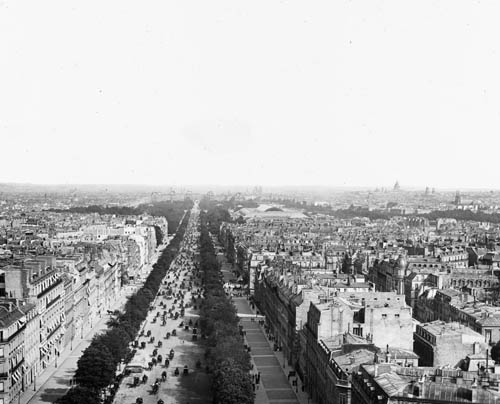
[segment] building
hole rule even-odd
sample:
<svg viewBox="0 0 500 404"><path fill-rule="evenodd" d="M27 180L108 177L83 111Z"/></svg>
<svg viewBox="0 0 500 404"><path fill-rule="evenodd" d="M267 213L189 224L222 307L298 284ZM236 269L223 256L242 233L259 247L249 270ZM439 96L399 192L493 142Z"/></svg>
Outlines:
<svg viewBox="0 0 500 404"><path fill-rule="evenodd" d="M331 302L318 304L311 303L308 315L307 327L314 339L327 338L347 332L368 339L378 347L391 346L411 350L413 343L413 324L411 308L406 305L404 296L388 292L362 292L360 293L343 293L333 298Z"/></svg>
<svg viewBox="0 0 500 404"><path fill-rule="evenodd" d="M467 327L455 322L451 323L446 323L442 321L437 321L429 323L417 325L414 335L414 351L420 358L419 366L447 366L458 367L467 356L472 354L476 355L482 352L484 355L488 347L484 336L474 331Z"/></svg>
<svg viewBox="0 0 500 404"><path fill-rule="evenodd" d="M402 295L405 293L405 287L404 283L407 269L407 261L401 254L397 260L384 260L376 262L372 270L372 280L375 285L377 291L386 292L392 292L394 291Z"/></svg>
<svg viewBox="0 0 500 404"><path fill-rule="evenodd" d="M19 307L25 316L26 318L26 327L24 332L25 342L24 344L25 348L25 362L24 385L24 390L25 390L36 383L36 378L40 373L40 338L41 328L40 319L36 305L33 303L27 303Z"/></svg>
<svg viewBox="0 0 500 404"><path fill-rule="evenodd" d="M12 302L4 302L0 307L0 403L8 404L17 402L24 389L24 374L26 369L25 358L25 343L26 315Z"/></svg>
<svg viewBox="0 0 500 404"><path fill-rule="evenodd" d="M425 367L406 367L385 363L381 364L361 365L358 371L353 374L352 381L352 404L384 404L395 403L400 404L407 403L436 404L457 403L500 404L500 396L498 389L500 375L489 373L468 372L456 369Z"/></svg>
<svg viewBox="0 0 500 404"><path fill-rule="evenodd" d="M38 256L24 261L22 265L5 267L5 282L6 288L11 298L20 299L35 304L40 317L40 353L41 371L55 360L62 348L62 342L65 331L64 292L64 282L59 271L53 266L56 259L52 256Z"/></svg>

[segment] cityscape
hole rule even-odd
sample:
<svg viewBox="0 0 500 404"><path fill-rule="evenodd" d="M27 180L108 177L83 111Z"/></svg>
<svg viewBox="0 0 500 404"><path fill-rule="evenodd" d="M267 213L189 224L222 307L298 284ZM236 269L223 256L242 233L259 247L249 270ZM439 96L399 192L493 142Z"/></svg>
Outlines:
<svg viewBox="0 0 500 404"><path fill-rule="evenodd" d="M500 144L500 0L376 0L262 1L0 0L0 404L500 404L500 181L494 165Z"/></svg>
<svg viewBox="0 0 500 404"><path fill-rule="evenodd" d="M496 191L444 191L437 189L406 190L397 180L392 187L354 190L320 189L316 192L255 186L237 192L169 187L144 188L71 186L47 187L8 184L0 185L0 403L30 403L288 403L493 403L500 402L500 193Z"/></svg>

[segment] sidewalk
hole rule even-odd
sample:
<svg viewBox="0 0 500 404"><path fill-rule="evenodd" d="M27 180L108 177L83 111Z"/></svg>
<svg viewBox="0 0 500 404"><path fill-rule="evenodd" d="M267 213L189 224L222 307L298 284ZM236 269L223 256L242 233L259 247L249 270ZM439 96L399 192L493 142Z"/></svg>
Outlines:
<svg viewBox="0 0 500 404"><path fill-rule="evenodd" d="M304 404L308 403L307 393L302 391L302 386L300 381L297 377L297 386L293 386L292 382L295 378L287 379L288 371L293 369L291 367L283 366L283 355L279 352L273 350L273 345L268 339L262 327L251 317L242 317L241 324L245 333L245 343L251 347L250 353L254 367L253 373L261 373L260 391L256 389L256 404ZM233 298L239 314L257 314L252 308L245 296L240 298ZM313 402L309 398L309 403Z"/></svg>
<svg viewBox="0 0 500 404"><path fill-rule="evenodd" d="M57 359L58 366L56 367L54 363L47 367L43 373L36 378L36 392L35 385L31 385L23 394L18 402L22 404L54 403L57 399L65 394L70 387L69 382L72 378L77 368L77 362L85 349L89 346L92 339L98 333L107 329L107 322L111 316L104 313L92 329L88 330L87 334L83 338L75 338L73 342L73 348L71 351L71 344L65 347ZM128 298L128 294L124 290L109 310L114 310L121 309L124 305Z"/></svg>
<svg viewBox="0 0 500 404"><path fill-rule="evenodd" d="M266 342L274 357L277 361L284 375L288 376L289 371L294 371L295 369L287 364L284 356L282 352L274 351L274 343L269 340L262 326L258 326L258 322L251 322L255 325L252 328L258 327L264 336ZM302 389L302 381L298 376L289 378L287 377L290 387L294 392L298 401L302 404L315 404L312 398L308 396L306 391ZM239 300L245 302L245 306L247 306L250 313L257 315L257 308L252 309L246 298L232 298L235 302ZM250 343L252 348L251 355L256 357L260 356L253 353L261 353L261 348L254 349L254 344ZM292 381L297 379L297 385L293 386ZM240 302L236 307L241 307L242 303ZM255 404L259 404L257 400ZM284 402L280 400L279 402Z"/></svg>

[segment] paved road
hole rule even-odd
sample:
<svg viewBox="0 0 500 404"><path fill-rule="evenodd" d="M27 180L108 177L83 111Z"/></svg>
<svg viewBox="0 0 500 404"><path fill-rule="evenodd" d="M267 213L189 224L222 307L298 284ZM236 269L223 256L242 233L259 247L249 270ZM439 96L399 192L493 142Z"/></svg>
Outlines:
<svg viewBox="0 0 500 404"><path fill-rule="evenodd" d="M203 349L199 342L192 342L193 326L186 330L180 326L181 322L185 325L192 319L193 325L198 317L197 312L194 308L192 298L199 286L196 279L191 277L193 268L189 246L181 247L181 252L172 263L160 289L159 293L154 302L154 309L149 312L143 328L145 335L149 330L155 339L154 343L150 343L150 337L142 336L138 338L139 344L146 342L146 349L138 349L131 363L141 363L146 364L152 360L152 354L155 347L162 356L163 363L143 372L149 377L147 383L134 387L128 384L129 378L124 379L115 397L114 404L133 404L138 396L144 399L144 404L156 404L160 398L167 404L200 404L210 402L208 397L209 387L208 377L204 370L204 366L200 369L196 369L196 362L203 359ZM172 308L173 313L180 312L179 304L181 300L185 303L192 305L185 310L185 317L176 319L167 318L166 325L162 325L161 315ZM166 290L171 286L173 294L183 291L184 299L168 299L161 293ZM167 375L167 380L161 383L157 394L153 394L152 384L165 371ZM197 215L192 213L185 239L190 237L195 229ZM175 352L174 357L170 362L169 366L165 368L165 359L172 348ZM184 281L186 287L191 280L193 284L193 294L186 289L179 288ZM182 375L182 371L186 364L190 373L186 376ZM177 335L166 338L167 331L171 333L175 328ZM178 377L173 375L176 367L181 373ZM163 346L157 345L160 340ZM159 312L161 317L156 317ZM153 323L155 316L157 320Z"/></svg>

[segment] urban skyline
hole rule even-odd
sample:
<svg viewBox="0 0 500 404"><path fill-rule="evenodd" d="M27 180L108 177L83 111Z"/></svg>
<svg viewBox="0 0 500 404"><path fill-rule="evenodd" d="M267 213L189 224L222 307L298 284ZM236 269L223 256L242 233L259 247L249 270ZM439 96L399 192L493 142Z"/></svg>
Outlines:
<svg viewBox="0 0 500 404"><path fill-rule="evenodd" d="M500 179L495 168L495 152L500 146L500 1L441 0L428 2L392 0L317 0L193 1L0 0L0 392L0 404L379 404L383 403L500 404Z"/></svg>

